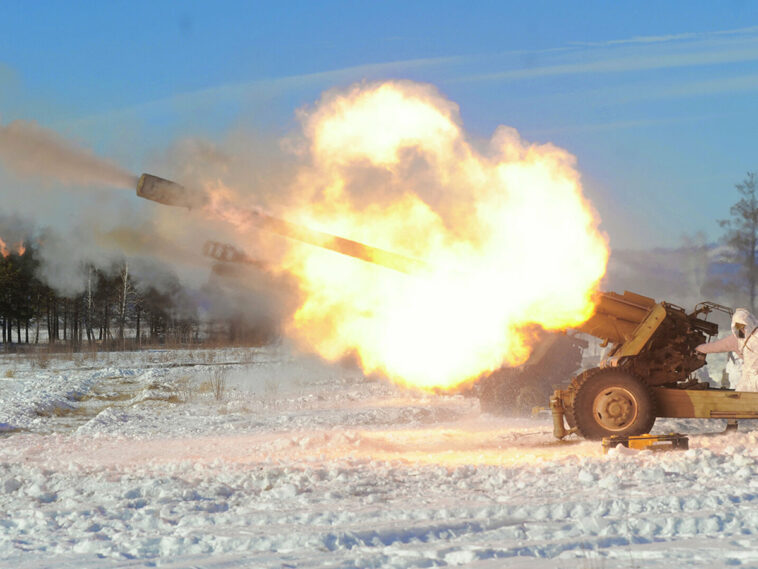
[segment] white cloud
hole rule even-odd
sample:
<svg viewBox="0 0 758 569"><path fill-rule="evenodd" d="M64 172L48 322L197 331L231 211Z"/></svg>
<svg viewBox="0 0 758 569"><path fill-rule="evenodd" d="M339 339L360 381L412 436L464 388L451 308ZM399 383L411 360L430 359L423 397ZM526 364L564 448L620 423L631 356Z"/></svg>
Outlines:
<svg viewBox="0 0 758 569"><path fill-rule="evenodd" d="M727 94L742 93L758 91L758 74L750 74L736 75L729 77L721 77L696 81L682 82L647 93L644 99L666 99L699 96L709 96Z"/></svg>
<svg viewBox="0 0 758 569"><path fill-rule="evenodd" d="M487 72L460 78L461 82L490 81L509 81L566 75L634 72L705 66L758 61L758 28L742 28L744 29L696 34L690 33L662 36L639 37L595 43L571 44L574 46L552 52L534 52L543 63L523 68L524 53L520 61L504 61L504 70Z"/></svg>
<svg viewBox="0 0 758 569"><path fill-rule="evenodd" d="M181 93L160 99L65 120L54 125L60 127L83 127L103 122L130 120L139 115L181 110L192 112L231 101L244 101L265 100L282 93L309 87L324 89L343 82L354 82L364 78L387 76L415 69L429 67L438 67L462 62L463 57L451 56L452 57L423 58L391 62L369 64L319 72L235 83L223 84L199 90Z"/></svg>
<svg viewBox="0 0 758 569"><path fill-rule="evenodd" d="M727 113L713 113L709 114L702 114L663 118L648 118L619 120L604 122L568 125L546 129L537 129L529 131L531 136L553 136L560 133L569 132L590 132L612 130L654 127L662 125L696 122L722 118L728 115Z"/></svg>
<svg viewBox="0 0 758 569"><path fill-rule="evenodd" d="M572 45L595 46L605 46L629 44L642 44L665 43L685 40L706 39L716 37L728 36L755 35L758 31L758 26L727 30L698 32L692 32L654 36L635 36L631 38L603 41L605 42L572 42Z"/></svg>

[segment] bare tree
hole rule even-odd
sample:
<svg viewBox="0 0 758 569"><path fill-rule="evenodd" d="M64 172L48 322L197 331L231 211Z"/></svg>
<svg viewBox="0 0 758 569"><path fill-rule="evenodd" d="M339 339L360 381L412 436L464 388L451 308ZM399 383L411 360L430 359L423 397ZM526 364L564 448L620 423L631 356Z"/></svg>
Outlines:
<svg viewBox="0 0 758 569"><path fill-rule="evenodd" d="M94 339L93 326L92 322L93 304L92 279L93 267L89 264L88 269L87 283L86 300L85 325L88 345L92 346Z"/></svg>
<svg viewBox="0 0 758 569"><path fill-rule="evenodd" d="M119 312L119 325L118 338L122 344L122 350L125 346L125 335L124 331L125 327L127 308L127 298L131 290L131 286L129 280L129 269L128 260L124 260L124 264L120 273L121 287L120 285Z"/></svg>
<svg viewBox="0 0 758 569"><path fill-rule="evenodd" d="M742 182L735 185L741 197L730 209L731 218L719 221L720 226L725 229L724 242L732 248L731 260L741 265L751 311L755 311L756 286L758 279L758 264L756 257L758 246L758 195L756 194L758 183L755 172L747 172L746 178Z"/></svg>

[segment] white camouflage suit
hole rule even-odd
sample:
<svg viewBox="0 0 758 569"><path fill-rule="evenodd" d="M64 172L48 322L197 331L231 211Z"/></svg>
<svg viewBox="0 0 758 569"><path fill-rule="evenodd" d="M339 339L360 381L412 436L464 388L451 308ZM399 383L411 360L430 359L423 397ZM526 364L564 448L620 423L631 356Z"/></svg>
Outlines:
<svg viewBox="0 0 758 569"><path fill-rule="evenodd" d="M716 341L699 345L696 349L702 353L712 353L735 352L743 361L741 377L736 386L737 391L758 391L758 320L747 309L738 308L733 315L731 324L732 334Z"/></svg>

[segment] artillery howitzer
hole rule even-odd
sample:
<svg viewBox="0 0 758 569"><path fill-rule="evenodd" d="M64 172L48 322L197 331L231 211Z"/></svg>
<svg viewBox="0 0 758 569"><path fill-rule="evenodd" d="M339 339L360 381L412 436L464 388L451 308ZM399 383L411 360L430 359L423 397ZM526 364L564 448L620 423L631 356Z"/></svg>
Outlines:
<svg viewBox="0 0 758 569"><path fill-rule="evenodd" d="M598 293L595 314L576 330L601 339L612 348L599 366L584 371L573 377L568 388L555 390L550 398L555 437L562 438L573 431L592 440L612 435L638 435L649 432L657 417L743 419L758 419L758 394L713 388L692 378L692 373L706 364L705 357L694 348L718 333L718 325L705 319L714 310L730 312L728 308L710 302L700 303L690 315L676 305L629 292L620 295L615 293ZM523 388L533 385L530 378L539 386L552 385L546 378L558 384L578 367L582 341L574 336L553 334L537 349L530 360L515 372L504 370L482 380L479 393L484 408L498 406L504 392L490 388L520 382L523 401L545 401L538 388L524 395ZM401 272L412 273L428 268L422 261L337 236L313 230L275 217L256 209L237 212L252 226ZM142 174L137 187L137 196L169 205L192 208L207 206L207 197L204 193L149 174ZM220 261L249 262L243 254L221 244L211 244L205 253Z"/></svg>
<svg viewBox="0 0 758 569"><path fill-rule="evenodd" d="M427 267L425 263L393 252L327 233L314 230L273 216L258 208L246 209L237 208L237 216L240 221L253 227L326 249L370 263L383 266L399 272L410 273L421 270ZM184 187L174 182L149 174L140 175L137 187L137 196L167 205L191 208L202 208L208 204L208 197L204 192Z"/></svg>
<svg viewBox="0 0 758 569"><path fill-rule="evenodd" d="M245 274L233 268L234 265L240 265L252 267L262 270L266 269L265 263L250 257L245 252L230 244L209 240L204 243L202 251L203 255L216 261L213 265L211 270L215 274L222 277L237 277Z"/></svg>
<svg viewBox="0 0 758 569"><path fill-rule="evenodd" d="M207 240L203 246L203 254L208 257L220 262L228 262L235 263L257 265L261 263L251 258L244 252L230 244L217 242L217 241Z"/></svg>
<svg viewBox="0 0 758 569"><path fill-rule="evenodd" d="M604 340L611 348L599 366L585 370L574 377L567 388L556 390L550 400L554 421L554 433L559 439L574 431L587 438L596 439L613 435L637 435L649 432L657 417L684 418L758 419L758 394L712 388L692 377L693 372L705 365L705 355L696 351L695 347L717 334L718 325L705 319L712 311L732 312L728 308L709 302L699 303L690 315L678 306L626 291L623 295L613 293L600 293L595 315L576 329ZM565 428L564 416L569 428Z"/></svg>

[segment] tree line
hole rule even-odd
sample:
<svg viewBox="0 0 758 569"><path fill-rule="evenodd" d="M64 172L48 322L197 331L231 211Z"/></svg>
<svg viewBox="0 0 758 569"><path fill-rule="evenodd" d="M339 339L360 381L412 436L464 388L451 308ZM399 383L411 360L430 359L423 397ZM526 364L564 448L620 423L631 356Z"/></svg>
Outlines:
<svg viewBox="0 0 758 569"><path fill-rule="evenodd" d="M724 231L722 242L729 247L726 259L739 267L739 273L733 282L721 281L720 285L725 288L736 288L736 296L746 300L750 310L755 314L758 282L758 178L755 172L747 172L745 178L735 186L739 196L738 200L730 209L730 218L718 221Z"/></svg>
<svg viewBox="0 0 758 569"><path fill-rule="evenodd" d="M86 348L119 349L167 343L185 344L197 341L199 331L197 310L176 277L166 279L160 289L140 281L130 274L128 260L124 260L116 271L106 272L94 266L84 266L83 274L85 282L82 292L69 296L61 294L38 277L39 253L36 245L30 245L22 252L5 251L0 260L0 324L3 345L45 343L78 350Z"/></svg>

